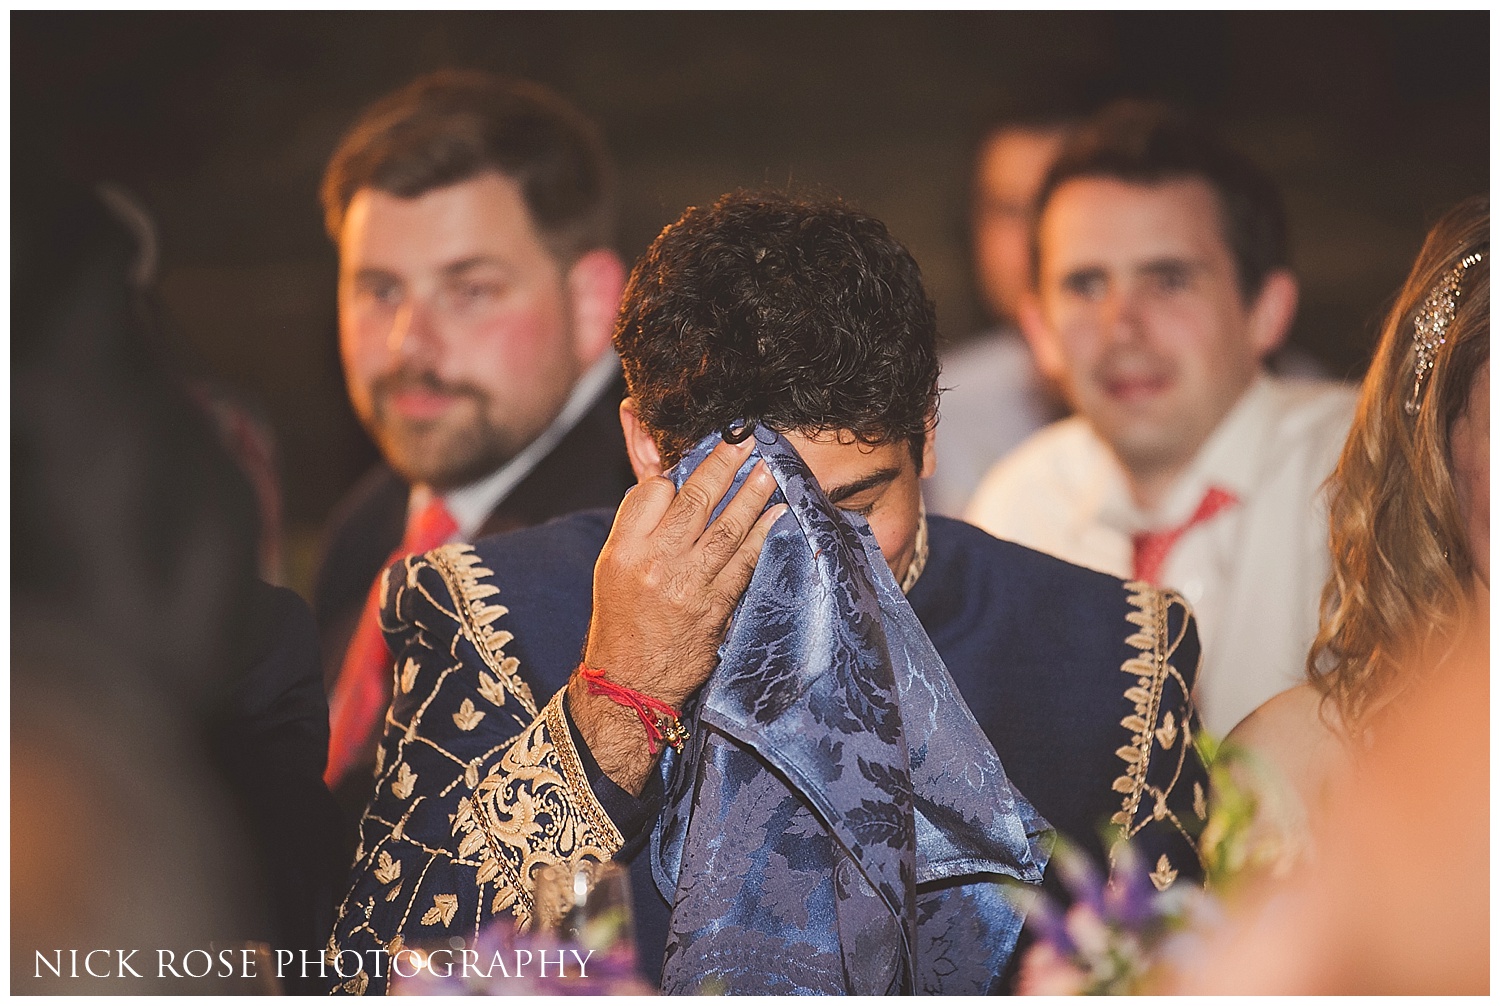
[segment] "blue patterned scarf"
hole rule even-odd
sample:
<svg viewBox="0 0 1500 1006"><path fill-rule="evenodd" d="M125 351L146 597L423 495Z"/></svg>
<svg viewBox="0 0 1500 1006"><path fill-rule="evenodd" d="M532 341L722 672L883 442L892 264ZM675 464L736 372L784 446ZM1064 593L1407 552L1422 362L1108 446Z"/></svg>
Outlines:
<svg viewBox="0 0 1500 1006"><path fill-rule="evenodd" d="M1051 844L1047 824L1013 786L895 581L864 519L834 508L791 445L772 430L756 427L757 448L739 471L732 496L759 456L772 472L791 511L775 525L707 683L685 714L692 737L681 756L662 760L667 805L652 837L652 872L672 911L662 979L667 993L967 993L987 991L1013 951L1023 915L1004 895L1004 878L1039 883ZM678 487L721 438L714 434L697 445L670 474Z"/></svg>

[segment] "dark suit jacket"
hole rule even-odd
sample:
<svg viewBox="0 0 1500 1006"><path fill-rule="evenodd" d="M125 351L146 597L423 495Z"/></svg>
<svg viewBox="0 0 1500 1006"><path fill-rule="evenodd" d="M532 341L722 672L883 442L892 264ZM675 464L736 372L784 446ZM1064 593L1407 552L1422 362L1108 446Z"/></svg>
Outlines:
<svg viewBox="0 0 1500 1006"><path fill-rule="evenodd" d="M374 580L404 536L410 487L383 462L366 474L339 505L326 532L324 553L316 579L314 605L323 652L325 686L331 688ZM582 418L490 514L476 538L533 526L574 511L604 507L612 510L635 480L625 449L618 408L626 389L619 378L606 387ZM355 771L336 795L347 812L351 828L370 796L369 772Z"/></svg>
<svg viewBox="0 0 1500 1006"><path fill-rule="evenodd" d="M1129 830L1159 885L1202 877L1194 839L1204 820L1207 773L1190 745L1199 726L1189 698L1201 654L1194 620L1181 598L1086 569L990 535L961 521L929 517L930 559L908 599L1014 784L1059 833L1103 863L1109 855L1101 834L1112 822ZM540 705L561 688L578 662L591 611L593 567L614 515L591 511L541 527L478 542L474 548L509 610L505 624L515 634L505 651L516 659ZM618 856L629 860L642 965L657 978L666 931L667 908L655 889L641 833Z"/></svg>
<svg viewBox="0 0 1500 1006"><path fill-rule="evenodd" d="M319 949L332 928L334 903L348 866L338 809L322 779L329 739L328 708L322 684L313 614L293 590L256 583L246 615L250 631L244 647L236 655L236 671L230 688L218 700L203 726L210 757L239 808L257 863L246 868L259 871L272 911L276 948ZM289 993L320 992L318 982L289 973L282 978Z"/></svg>

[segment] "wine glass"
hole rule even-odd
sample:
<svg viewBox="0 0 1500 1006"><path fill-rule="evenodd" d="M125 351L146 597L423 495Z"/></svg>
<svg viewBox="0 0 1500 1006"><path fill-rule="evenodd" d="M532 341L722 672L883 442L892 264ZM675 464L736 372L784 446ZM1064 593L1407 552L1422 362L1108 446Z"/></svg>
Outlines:
<svg viewBox="0 0 1500 1006"><path fill-rule="evenodd" d="M540 868L535 875L533 921L525 940L539 950L564 951L570 967L565 967L559 980L569 986L569 991L608 994L652 992L638 975L628 871L617 863L582 860Z"/></svg>

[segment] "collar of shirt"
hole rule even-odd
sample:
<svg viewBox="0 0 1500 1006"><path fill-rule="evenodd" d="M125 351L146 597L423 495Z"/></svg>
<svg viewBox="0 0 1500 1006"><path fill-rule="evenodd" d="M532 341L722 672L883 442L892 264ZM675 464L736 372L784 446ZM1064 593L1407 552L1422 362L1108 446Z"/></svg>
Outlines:
<svg viewBox="0 0 1500 1006"><path fill-rule="evenodd" d="M475 482L443 494L443 501L458 526L458 538L465 540L472 539L490 515L508 495L557 445L578 423L620 372L620 362L613 350L608 350L576 383L559 413L543 432L501 468ZM430 487L419 485L412 488L408 502L408 516L424 506L431 495Z"/></svg>
<svg viewBox="0 0 1500 1006"><path fill-rule="evenodd" d="M1212 485L1230 491L1243 503L1254 493L1268 448L1266 434L1275 406L1274 391L1266 374L1259 374L1210 436L1156 510L1147 513L1135 504L1124 472L1111 452L1100 442L1108 458L1109 478L1103 489L1099 520L1127 534L1174 526L1188 520Z"/></svg>

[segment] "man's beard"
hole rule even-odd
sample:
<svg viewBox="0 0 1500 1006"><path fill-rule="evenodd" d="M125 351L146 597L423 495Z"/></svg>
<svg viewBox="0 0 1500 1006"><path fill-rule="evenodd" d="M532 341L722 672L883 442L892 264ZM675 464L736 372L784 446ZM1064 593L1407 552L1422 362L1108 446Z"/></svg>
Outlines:
<svg viewBox="0 0 1500 1006"><path fill-rule="evenodd" d="M442 491L467 485L500 468L519 452L521 445L515 444L513 436L490 422L491 395L478 386L464 382L444 382L432 374L402 371L377 378L371 388L372 414L368 425L388 463L408 482L425 484ZM458 398L453 406L434 419L417 419L401 416L389 403L393 396L412 389Z"/></svg>

